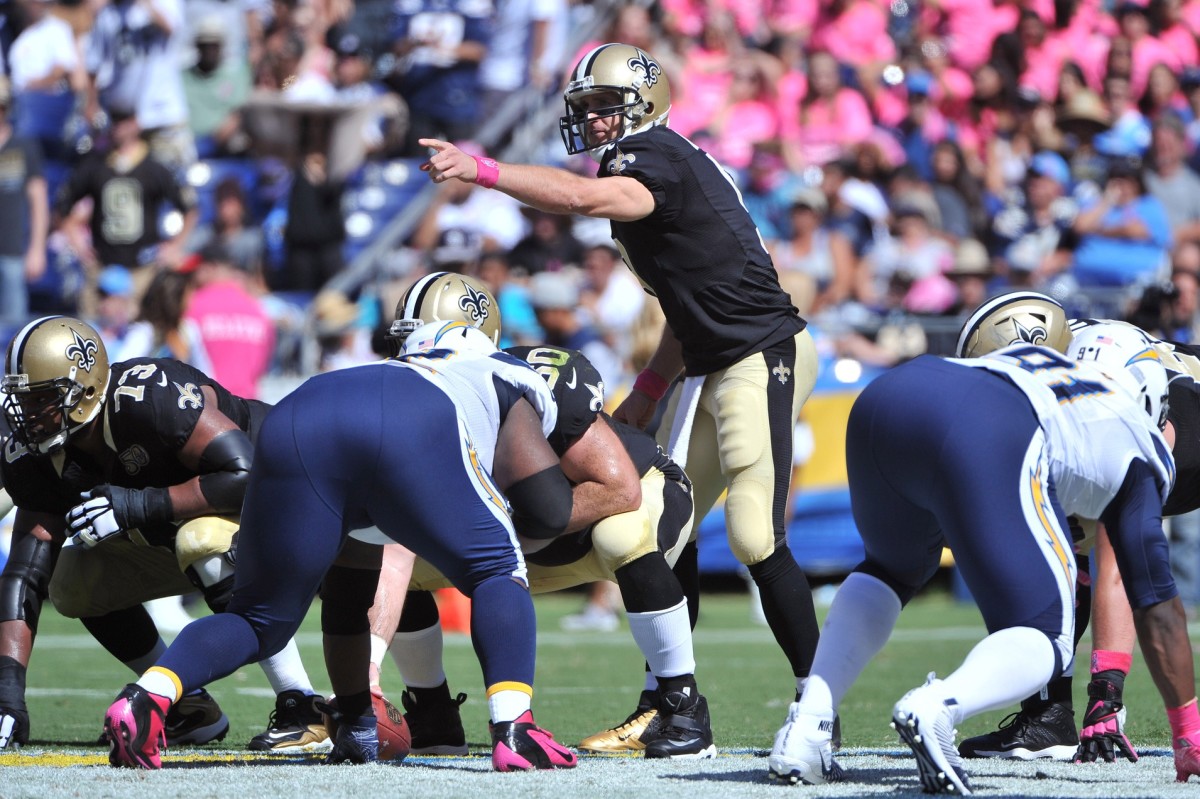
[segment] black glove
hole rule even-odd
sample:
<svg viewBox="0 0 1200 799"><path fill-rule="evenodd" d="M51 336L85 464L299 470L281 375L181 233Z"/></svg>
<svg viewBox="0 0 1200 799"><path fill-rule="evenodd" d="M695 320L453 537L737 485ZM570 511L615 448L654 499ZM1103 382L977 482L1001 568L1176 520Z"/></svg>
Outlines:
<svg viewBox="0 0 1200 799"><path fill-rule="evenodd" d="M12 708L0 707L0 750L19 748L28 741L29 727L29 716L26 708Z"/></svg>
<svg viewBox="0 0 1200 799"><path fill-rule="evenodd" d="M1106 762L1115 762L1118 753L1133 763L1138 760L1138 755L1123 731L1124 717L1121 686L1103 677L1094 677L1088 686L1088 710L1084 718L1079 744L1074 758L1075 762L1096 762L1099 758Z"/></svg>

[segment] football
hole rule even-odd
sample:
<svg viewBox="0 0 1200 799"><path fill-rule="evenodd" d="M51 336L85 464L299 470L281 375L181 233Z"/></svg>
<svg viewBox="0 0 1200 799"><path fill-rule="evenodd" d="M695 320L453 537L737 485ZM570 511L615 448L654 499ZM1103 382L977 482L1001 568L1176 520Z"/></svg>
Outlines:
<svg viewBox="0 0 1200 799"><path fill-rule="evenodd" d="M376 715L379 747L378 756L380 761L388 760L398 762L402 761L411 751L411 733L402 711L380 694L372 693L373 706Z"/></svg>
<svg viewBox="0 0 1200 799"><path fill-rule="evenodd" d="M372 702L377 721L378 753L378 760L401 762L411 751L411 733L402 711L379 693L372 692ZM336 736L337 722L327 714L322 714L330 739ZM328 703L336 709L336 699L331 696Z"/></svg>

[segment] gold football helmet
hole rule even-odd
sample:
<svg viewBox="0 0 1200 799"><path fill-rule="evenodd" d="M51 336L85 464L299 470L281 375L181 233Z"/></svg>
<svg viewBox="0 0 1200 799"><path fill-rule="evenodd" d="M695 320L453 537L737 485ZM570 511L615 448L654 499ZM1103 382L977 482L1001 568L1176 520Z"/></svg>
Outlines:
<svg viewBox="0 0 1200 799"><path fill-rule="evenodd" d="M0 389L5 395L3 407L6 419L16 440L37 454L50 454L64 447L69 437L97 417L103 405L109 380L109 361L103 341L92 327L77 319L61 316L50 316L33 321L20 330L9 344L5 360L5 373L0 384Z"/></svg>
<svg viewBox="0 0 1200 799"><path fill-rule="evenodd" d="M1048 347L1065 354L1071 342L1071 331L1065 310L1060 303L1048 296L1033 291L1019 291L998 296L981 305L965 323L960 333L956 348L956 356L962 358L979 357L1009 346L1022 343Z"/></svg>
<svg viewBox="0 0 1200 799"><path fill-rule="evenodd" d="M591 143L587 127L588 117L605 117L621 114L624 125L616 141L667 122L671 102L669 81L661 65L643 50L627 44L607 43L594 48L579 61L564 92L566 115L560 118L560 132L569 155L586 151L595 156L611 142ZM621 99L619 103L590 111L581 103L587 96L605 92L615 92Z"/></svg>
<svg viewBox="0 0 1200 799"><path fill-rule="evenodd" d="M456 321L478 328L498 346L501 332L501 320L497 301L485 284L476 278L450 272L435 272L421 278L406 291L396 308L395 319L388 330L388 338L393 341L397 354L409 335L420 326L433 322Z"/></svg>

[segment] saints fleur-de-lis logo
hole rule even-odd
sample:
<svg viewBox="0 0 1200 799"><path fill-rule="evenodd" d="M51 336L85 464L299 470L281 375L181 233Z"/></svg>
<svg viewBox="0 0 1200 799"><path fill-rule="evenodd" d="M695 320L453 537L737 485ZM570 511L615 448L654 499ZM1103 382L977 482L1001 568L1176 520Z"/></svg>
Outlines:
<svg viewBox="0 0 1200 799"><path fill-rule="evenodd" d="M1010 344L1024 343L1029 344L1044 344L1048 339L1048 331L1044 326L1038 325L1031 327L1026 327L1018 320L1013 319L1013 323L1017 336Z"/></svg>
<svg viewBox="0 0 1200 799"><path fill-rule="evenodd" d="M650 87L654 86L657 82L662 72L660 65L649 57L645 52L638 50L636 56L630 58L626 64L631 71L640 72L645 76L644 80L646 85Z"/></svg>
<svg viewBox="0 0 1200 799"><path fill-rule="evenodd" d="M636 154L631 153L627 154L617 150L614 158L608 165L608 171L612 174L616 175L624 171L626 167L636 161Z"/></svg>
<svg viewBox="0 0 1200 799"><path fill-rule="evenodd" d="M72 361L80 368L89 373L96 364L99 345L95 340L83 338L77 331L72 329L73 343L68 346L64 353L66 358Z"/></svg>
<svg viewBox="0 0 1200 799"><path fill-rule="evenodd" d="M488 317L490 312L491 298L485 293L470 285L463 283L467 293L459 298L458 303L459 308L471 318L472 322L478 324Z"/></svg>
<svg viewBox="0 0 1200 799"><path fill-rule="evenodd" d="M789 367L785 366L781 359L778 364L772 369L772 373L776 376L780 383L786 385L790 376L792 371Z"/></svg>
<svg viewBox="0 0 1200 799"><path fill-rule="evenodd" d="M199 388L193 383L190 382L183 385L174 382L174 384L180 395L177 401L177 405L181 410L189 408L198 409L202 407L203 403L203 398Z"/></svg>

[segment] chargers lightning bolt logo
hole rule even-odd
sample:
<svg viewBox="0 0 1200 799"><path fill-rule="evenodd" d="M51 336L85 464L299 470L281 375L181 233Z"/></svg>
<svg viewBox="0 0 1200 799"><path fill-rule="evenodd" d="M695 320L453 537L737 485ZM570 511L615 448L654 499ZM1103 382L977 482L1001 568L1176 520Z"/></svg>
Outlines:
<svg viewBox="0 0 1200 799"><path fill-rule="evenodd" d="M67 359L74 361L78 367L89 373L96 363L96 357L98 350L98 343L91 339L84 339L77 331L71 330L74 340L72 344L68 346L64 354Z"/></svg>

